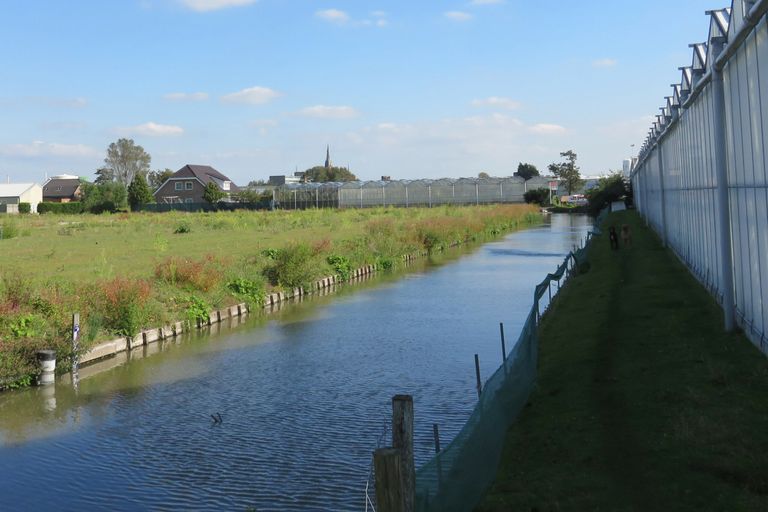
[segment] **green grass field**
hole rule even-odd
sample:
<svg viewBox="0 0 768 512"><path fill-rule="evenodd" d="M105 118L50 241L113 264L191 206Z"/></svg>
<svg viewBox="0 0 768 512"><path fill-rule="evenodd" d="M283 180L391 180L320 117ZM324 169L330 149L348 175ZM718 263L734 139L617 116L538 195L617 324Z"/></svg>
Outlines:
<svg viewBox="0 0 768 512"><path fill-rule="evenodd" d="M629 223L633 228L634 247L610 252L606 235L597 238L590 250L591 271L572 280L545 321L541 332L538 387L518 421L509 429L496 481L477 511L523 510L528 511L590 510L623 511L692 510L768 510L768 361L741 333L723 334L722 313L712 298L631 211L610 215L604 225Z"/></svg>
<svg viewBox="0 0 768 512"><path fill-rule="evenodd" d="M34 351L43 348L56 348L66 360L71 313L80 312L84 346L110 336L135 334L139 329L206 314L210 309L245 301L258 306L265 292L273 288L293 289L334 273L343 276L350 270L371 263L384 270L400 268L404 255L439 250L452 245L484 240L541 221L537 209L527 205L500 205L496 206L407 209L329 210L195 213L140 213L108 215L28 215L0 217L3 236L0 246L0 383L32 371Z"/></svg>

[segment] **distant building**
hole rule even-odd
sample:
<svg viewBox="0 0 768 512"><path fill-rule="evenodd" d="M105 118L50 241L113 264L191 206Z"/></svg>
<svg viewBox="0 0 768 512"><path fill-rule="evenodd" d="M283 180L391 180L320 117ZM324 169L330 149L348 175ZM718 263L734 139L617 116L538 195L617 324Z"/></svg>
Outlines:
<svg viewBox="0 0 768 512"><path fill-rule="evenodd" d="M63 203L75 201L80 201L82 197L82 183L78 176L68 175L58 175L52 177L43 184L43 202L54 202Z"/></svg>
<svg viewBox="0 0 768 512"><path fill-rule="evenodd" d="M203 196L206 185L212 182L225 194L223 201L232 201L231 195L236 193L240 190L230 179L212 167L205 165L193 165L187 164L172 175L153 193L157 203L205 203Z"/></svg>
<svg viewBox="0 0 768 512"><path fill-rule="evenodd" d="M0 184L0 213L19 213L18 205L21 203L30 203L30 212L37 213L37 205L43 200L43 189L39 184L33 183L22 183L18 184Z"/></svg>
<svg viewBox="0 0 768 512"><path fill-rule="evenodd" d="M332 162L331 162L329 145L327 145L326 159L325 160L324 166L326 169L330 169L332 166Z"/></svg>
<svg viewBox="0 0 768 512"><path fill-rule="evenodd" d="M301 174L301 176L275 175L269 176L268 183L269 185L278 186L289 184L302 183L303 179L304 173L295 173L297 174Z"/></svg>

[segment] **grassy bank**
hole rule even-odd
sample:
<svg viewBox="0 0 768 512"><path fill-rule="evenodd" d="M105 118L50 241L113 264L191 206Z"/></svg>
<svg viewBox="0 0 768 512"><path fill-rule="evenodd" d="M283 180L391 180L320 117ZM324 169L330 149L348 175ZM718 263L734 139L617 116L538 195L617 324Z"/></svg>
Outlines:
<svg viewBox="0 0 768 512"><path fill-rule="evenodd" d="M519 420L509 429L496 481L478 511L526 510L768 510L768 361L742 334L722 334L722 313L713 300L631 211L609 216L607 223L632 225L634 247L611 252L606 235L597 238L590 251L591 271L575 278L562 294L553 311L544 322L540 337L539 384Z"/></svg>
<svg viewBox="0 0 768 512"><path fill-rule="evenodd" d="M345 279L351 269L372 263L381 269L395 269L403 264L403 255L426 251L439 251L448 246L491 238L510 230L540 221L535 208L525 205L460 208L278 211L274 212L245 212L89 215L57 216L53 215L0 217L4 235L0 248L0 382L34 372L33 358L36 349L56 348L64 370L69 354L71 312L80 312L83 350L98 340L117 335L131 335L143 328L206 315L209 310L245 301L256 307L270 289L292 289L334 273Z"/></svg>

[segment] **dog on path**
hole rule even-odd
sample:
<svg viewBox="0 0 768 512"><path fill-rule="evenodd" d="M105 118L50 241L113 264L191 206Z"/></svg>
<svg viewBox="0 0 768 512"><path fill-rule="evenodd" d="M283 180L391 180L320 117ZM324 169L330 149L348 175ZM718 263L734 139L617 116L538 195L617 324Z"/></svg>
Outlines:
<svg viewBox="0 0 768 512"><path fill-rule="evenodd" d="M632 235L628 224L623 224L621 228L621 234L622 242L624 247L632 247Z"/></svg>
<svg viewBox="0 0 768 512"><path fill-rule="evenodd" d="M618 235L614 226L610 226L609 231L609 236L610 248L613 250L618 250L619 248L619 244Z"/></svg>

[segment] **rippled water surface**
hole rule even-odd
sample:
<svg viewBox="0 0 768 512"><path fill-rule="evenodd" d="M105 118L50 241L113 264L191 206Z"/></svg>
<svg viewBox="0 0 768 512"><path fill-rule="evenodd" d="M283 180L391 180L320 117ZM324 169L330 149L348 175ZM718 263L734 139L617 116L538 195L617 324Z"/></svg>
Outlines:
<svg viewBox="0 0 768 512"><path fill-rule="evenodd" d="M55 386L0 394L0 510L362 510L371 456L391 411L390 398L397 393L414 395L417 467L432 453L432 423L439 423L443 446L459 431L476 401L473 354L479 353L483 378L490 376L500 363L499 322L504 322L509 350L531 305L534 285L557 266L588 229L588 218L562 215L541 227L513 234L454 260L427 266L405 276L376 279L360 286L348 286L335 295L299 303L271 316L253 315L241 325L135 351L127 363L108 362L85 370L78 394L63 379ZM224 422L215 425L209 416L220 412Z"/></svg>

